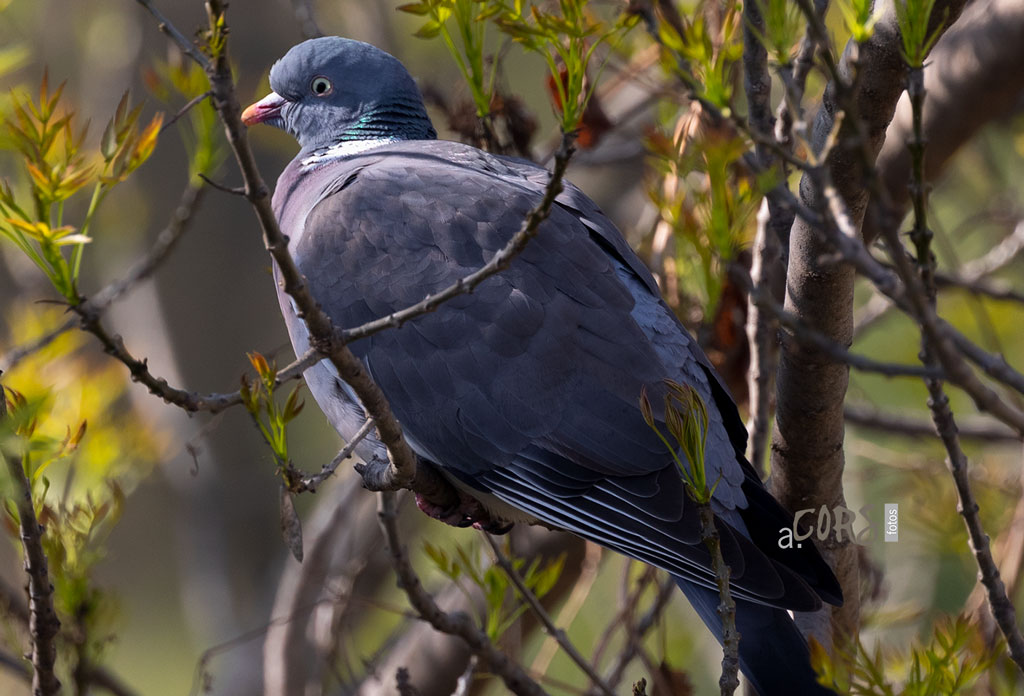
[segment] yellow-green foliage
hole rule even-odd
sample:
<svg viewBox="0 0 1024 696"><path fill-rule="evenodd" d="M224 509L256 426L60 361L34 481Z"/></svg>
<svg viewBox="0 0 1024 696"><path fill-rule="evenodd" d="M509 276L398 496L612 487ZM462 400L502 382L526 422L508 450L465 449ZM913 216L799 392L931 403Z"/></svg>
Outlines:
<svg viewBox="0 0 1024 696"><path fill-rule="evenodd" d="M126 491L133 489L168 452L169 441L134 411L124 392L128 384L123 367L83 350L87 336L68 331L3 375L9 418L0 421L0 448L7 457L21 461L31 487L35 512L44 529L43 544L48 560L56 611L65 625L85 626L91 644L84 646L95 656L108 638L112 601L90 580L93 567L104 556L106 539L118 520ZM20 305L7 310L14 345L24 345L55 328L64 320L60 309ZM1 480L6 529L13 544L20 549L13 485L4 468Z"/></svg>
<svg viewBox="0 0 1024 696"><path fill-rule="evenodd" d="M491 640L496 641L512 626L528 607L508 576L492 560L482 556L475 543L468 546L454 544L454 554L425 540L424 551L439 571L451 580L472 600L471 587L477 587L485 599L485 605L479 618L481 626ZM527 565L524 559L512 558L511 562L526 588L539 598L543 598L554 586L561 574L565 559L564 553L553 561L543 564L539 558Z"/></svg>
<svg viewBox="0 0 1024 696"><path fill-rule="evenodd" d="M833 659L815 640L811 642L812 662L822 683L837 689L840 693L855 696L952 696L969 693L981 674L988 670L995 660L995 651L985 643L976 623L962 616L955 619L944 619L937 622L928 641L902 649L880 645L870 650L860 641L841 650ZM996 673L989 673L996 680Z"/></svg>

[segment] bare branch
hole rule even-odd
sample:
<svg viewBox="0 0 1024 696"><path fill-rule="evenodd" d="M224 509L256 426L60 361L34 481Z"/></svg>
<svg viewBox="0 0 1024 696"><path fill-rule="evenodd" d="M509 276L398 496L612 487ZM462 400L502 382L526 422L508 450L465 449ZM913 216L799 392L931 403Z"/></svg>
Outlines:
<svg viewBox="0 0 1024 696"><path fill-rule="evenodd" d="M629 629L626 644L610 669L605 681L614 688L620 683L628 666L637 655L642 645L642 639L660 619L670 599L677 592L675 582L670 577L666 577L661 584L657 595L652 605L636 624ZM589 696L594 692L587 692ZM638 589L637 598L640 598Z"/></svg>
<svg viewBox="0 0 1024 696"><path fill-rule="evenodd" d="M736 606L730 592L729 583L731 571L722 554L720 540L715 523L715 517L709 503L698 502L698 510L700 514L702 540L710 553L720 598L720 603L717 612L722 622L723 634L723 653L719 683L721 696L732 696L738 686L739 655L738 650L741 637L737 629L735 618Z"/></svg>
<svg viewBox="0 0 1024 696"><path fill-rule="evenodd" d="M150 0L135 0L141 5L157 20L159 29L171 38L179 47L183 52L205 69L210 69L210 60L191 42L175 28L173 24L169 22L164 15L157 10Z"/></svg>
<svg viewBox="0 0 1024 696"><path fill-rule="evenodd" d="M866 372L874 372L891 377L941 377L943 373L940 368L925 366L887 363L854 353L808 325L797 316L780 305L766 289L754 286L751 277L742 266L735 264L729 268L731 276L747 293L752 303L775 318L792 333L782 334L782 345L787 346L797 344L817 350L835 364L847 365Z"/></svg>
<svg viewBox="0 0 1024 696"><path fill-rule="evenodd" d="M304 476L289 487L290 492L297 493L305 491L316 492L326 479L333 475L337 468L342 462L351 457L356 447L372 430L375 422L371 418L366 421L332 460L332 461L324 465L318 474L310 476Z"/></svg>
<svg viewBox="0 0 1024 696"><path fill-rule="evenodd" d="M192 98L184 105L167 121L161 127L159 133L161 135L170 127L184 116L193 108L212 95L209 90Z"/></svg>
<svg viewBox="0 0 1024 696"><path fill-rule="evenodd" d="M891 5L875 25L873 36L862 45L850 41L840 62L836 63L828 49L828 33L809 0L798 2L822 49L820 53L830 80L813 127L811 148L819 154L836 135L837 114L844 115L836 140L820 170L805 171L800 188L801 201L810 209L822 215L829 209L826 187L832 185L855 233L860 226L867 203L866 175L882 145L904 83L906 68L901 56L897 21ZM843 449L843 405L848 383L848 371L821 350L793 343L782 348L777 386L777 414L772 458L773 492L784 506L794 510L823 504L831 508L845 503L842 480L845 463ZM794 223L790 238L789 272L785 308L842 347L851 345L854 274L850 265L822 263L832 250L830 241L821 234L835 231L802 217ZM823 551L833 567L844 591L844 606L796 617L803 630L812 632L828 650L835 635L855 638L859 622L859 569L854 545L833 540ZM929 27L940 32L958 18L964 0L937 0Z"/></svg>
<svg viewBox="0 0 1024 696"><path fill-rule="evenodd" d="M845 422L861 427L916 438L934 438L936 434L933 423L895 413L886 413L870 407L855 406L847 404L844 409ZM1020 436L1013 431L994 423L964 421L960 418L957 423L957 430L961 439L973 439L988 442L1020 443Z"/></svg>
<svg viewBox="0 0 1024 696"><path fill-rule="evenodd" d="M1002 287L995 282L987 279L987 276L1000 270L1015 260L1024 248L1024 220L1019 220L1010 233L984 255L965 263L954 272L945 272L937 270L934 277L937 288L960 288L977 295L983 295L994 299L1024 303L1024 293L1009 287ZM855 335L867 330L885 315L893 306L884 295L876 294L860 309L855 318Z"/></svg>
<svg viewBox="0 0 1024 696"><path fill-rule="evenodd" d="M970 541L970 547L980 570L979 579L987 591L989 605L994 619L1006 639L1010 656L1020 671L1024 673L1024 638L1017 623L1015 608L1007 593L992 555L989 538L982 526L979 513L979 507L972 493L968 471L968 461L960 446L956 423L940 382L929 379L928 384L930 396L929 402L936 428L947 450L949 467L953 476L958 498L958 511L964 519Z"/></svg>
<svg viewBox="0 0 1024 696"><path fill-rule="evenodd" d="M793 129L796 124L802 123L803 113L801 106L807 77L813 66L813 59L818 47L815 30L809 24L792 65L780 66L779 74L786 91L786 98L780 101L776 114L775 135L776 139L782 146L792 149L794 144L792 139ZM814 12L823 19L828 8L828 0L814 0Z"/></svg>
<svg viewBox="0 0 1024 696"><path fill-rule="evenodd" d="M540 224L547 218L556 198L562 190L562 182L570 159L574 151L573 146L574 134L566 134L556 155L553 169L542 199L528 215L520 228L504 247L479 269L464 277L442 290L409 307L358 327L341 331L345 341L349 342L364 338L389 328L396 328L417 317L433 311L445 302L459 295L471 292L488 278L508 268L512 261L538 232Z"/></svg>

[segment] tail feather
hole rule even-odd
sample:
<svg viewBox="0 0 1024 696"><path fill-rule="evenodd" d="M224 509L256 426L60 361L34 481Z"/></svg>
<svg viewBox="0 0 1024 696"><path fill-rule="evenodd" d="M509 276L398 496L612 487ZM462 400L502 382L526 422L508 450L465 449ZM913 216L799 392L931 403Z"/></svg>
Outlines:
<svg viewBox="0 0 1024 696"><path fill-rule="evenodd" d="M736 623L740 636L739 655L741 671L761 696L835 696L835 692L819 684L811 666L807 643L786 610L739 599L736 603ZM722 623L717 611L720 600L718 592L702 587L684 579L676 577L676 581L703 621L721 643L722 639Z"/></svg>

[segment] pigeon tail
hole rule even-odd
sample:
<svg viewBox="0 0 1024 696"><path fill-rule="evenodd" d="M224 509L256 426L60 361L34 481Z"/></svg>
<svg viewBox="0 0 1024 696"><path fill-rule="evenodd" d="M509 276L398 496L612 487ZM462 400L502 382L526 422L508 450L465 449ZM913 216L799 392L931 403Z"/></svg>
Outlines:
<svg viewBox="0 0 1024 696"><path fill-rule="evenodd" d="M739 651L740 669L761 696L835 696L835 692L819 684L815 673L811 666L807 642L797 628L793 620L785 610L744 600L736 600L736 625L740 635ZM721 644L723 629L717 610L720 600L717 590L712 590L675 576L676 582L703 621Z"/></svg>

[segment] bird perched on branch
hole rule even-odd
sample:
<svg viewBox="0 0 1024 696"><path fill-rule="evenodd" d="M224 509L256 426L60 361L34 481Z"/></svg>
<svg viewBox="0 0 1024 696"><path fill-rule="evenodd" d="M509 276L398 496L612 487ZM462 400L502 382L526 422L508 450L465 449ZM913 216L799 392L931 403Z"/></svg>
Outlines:
<svg viewBox="0 0 1024 696"><path fill-rule="evenodd" d="M805 642L786 610L810 611L842 601L837 580L812 545L780 549L779 530L792 527L792 518L771 496L744 457L746 433L734 403L703 353L661 298L653 278L612 223L579 189L567 183L535 236L506 269L426 315L349 344L388 399L418 460L438 468L462 493L463 504L444 510L420 500L425 511L446 522L498 530L514 523L541 523L567 531L670 572L711 631L722 640L719 595L693 502L688 499L677 463L645 419L637 401L645 389L654 404L654 419L664 427L666 378L693 388L708 408L706 470L714 489L711 501L735 600L742 671L762 695L832 693L817 685ZM243 121L280 127L296 137L302 149L279 178L272 203L291 252L315 299L338 327L354 327L405 308L480 268L509 242L544 194L549 172L529 161L496 156L463 144L438 140L413 79L397 59L369 44L333 37L307 41L291 49L270 71L271 94L244 110ZM366 418L351 389L325 360L305 372L311 393L340 435L350 439ZM280 303L297 355L309 349L309 334L290 299L279 289Z"/></svg>

